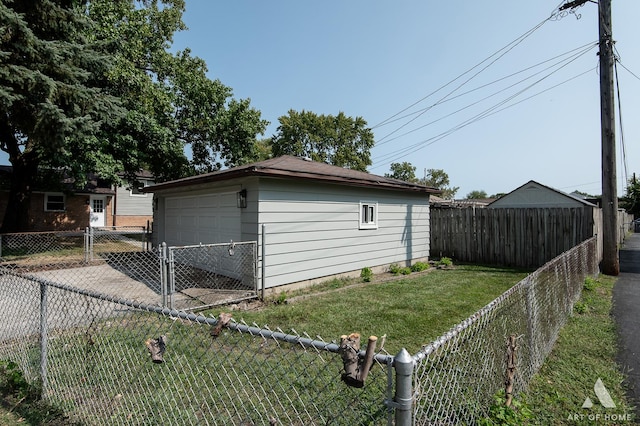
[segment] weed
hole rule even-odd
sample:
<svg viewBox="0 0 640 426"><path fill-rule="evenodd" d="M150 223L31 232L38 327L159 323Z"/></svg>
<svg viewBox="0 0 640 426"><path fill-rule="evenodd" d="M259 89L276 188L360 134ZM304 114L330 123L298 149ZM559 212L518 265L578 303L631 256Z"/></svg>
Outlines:
<svg viewBox="0 0 640 426"><path fill-rule="evenodd" d="M414 272L420 272L425 270L429 268L429 264L424 262L417 262L411 266L411 270Z"/></svg>
<svg viewBox="0 0 640 426"><path fill-rule="evenodd" d="M400 272L402 268L397 264L394 263L389 266L389 272L394 275L398 275Z"/></svg>
<svg viewBox="0 0 640 426"><path fill-rule="evenodd" d="M373 272L372 272L371 268L367 267L363 267L365 268L362 268L360 276L364 282L370 282L373 276Z"/></svg>
<svg viewBox="0 0 640 426"><path fill-rule="evenodd" d="M438 261L437 265L440 267L447 268L453 266L453 262L451 258L447 257L443 257Z"/></svg>
<svg viewBox="0 0 640 426"><path fill-rule="evenodd" d="M588 306L586 303L582 302L576 302L574 306L574 312L576 312L578 314L585 314L588 310Z"/></svg>
<svg viewBox="0 0 640 426"><path fill-rule="evenodd" d="M595 289L598 285L598 281L597 279L590 276L589 276L585 278L584 284L583 286L584 290L591 291Z"/></svg>
<svg viewBox="0 0 640 426"><path fill-rule="evenodd" d="M73 425L77 425L77 423L71 421L58 409L48 405L40 399L41 391L41 387L37 385L32 385L28 383L19 367L16 363L9 361L0 361L0 406L7 407L11 407L11 412L4 413L0 413L0 422L3 424L14 424L8 422L13 421L11 416L16 416L15 424L52 425L50 426Z"/></svg>
<svg viewBox="0 0 640 426"><path fill-rule="evenodd" d="M533 414L524 401L520 401L516 399L512 400L511 406L506 406L505 399L501 391L494 396L494 403L489 410L489 417L480 419L479 424L483 426L506 425L518 425L527 424L529 420L533 418Z"/></svg>
<svg viewBox="0 0 640 426"><path fill-rule="evenodd" d="M287 294L285 291L281 291L283 292L278 293L276 297L274 298L273 303L276 305L282 305L287 303Z"/></svg>
<svg viewBox="0 0 640 426"><path fill-rule="evenodd" d="M2 388L20 398L26 397L30 392L30 388L28 383L25 379L17 364L10 361L3 361L0 365L0 373L2 376Z"/></svg>

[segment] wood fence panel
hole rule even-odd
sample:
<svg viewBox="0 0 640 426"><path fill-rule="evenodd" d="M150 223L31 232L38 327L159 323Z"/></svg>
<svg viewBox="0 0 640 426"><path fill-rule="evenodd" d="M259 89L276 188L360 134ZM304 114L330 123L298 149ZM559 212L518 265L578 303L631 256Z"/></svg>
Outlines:
<svg viewBox="0 0 640 426"><path fill-rule="evenodd" d="M560 254L594 235L600 227L599 223L600 215L598 209L586 208L564 208L524 209L516 208L494 209L439 209L433 208L430 213L431 221L430 231L431 257L450 257L458 261L467 262L536 268Z"/></svg>

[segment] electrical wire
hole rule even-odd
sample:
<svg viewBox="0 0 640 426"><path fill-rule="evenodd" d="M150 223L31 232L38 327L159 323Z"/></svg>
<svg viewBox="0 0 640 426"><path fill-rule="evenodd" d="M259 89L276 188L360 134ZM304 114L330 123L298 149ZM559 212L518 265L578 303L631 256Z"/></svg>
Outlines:
<svg viewBox="0 0 640 426"><path fill-rule="evenodd" d="M423 101L434 95L488 61L498 54L498 56L466 80L449 92L439 100L431 107L427 108L412 119L381 138L378 142L384 141L385 139L399 131L428 111L434 106L440 103L494 64L529 37L547 22L556 18L561 5L565 2L562 0L552 12L549 17L545 19L482 61L442 86L405 108L370 128L375 129L385 124L399 115L407 111Z"/></svg>
<svg viewBox="0 0 640 426"><path fill-rule="evenodd" d="M403 137L429 126L470 108L519 85L528 80L529 80L542 73L557 66L562 65L561 68L592 50L598 44L594 43L590 43L581 47L583 50L575 54L571 57L555 63L514 83L480 99L454 111L431 121L418 127L382 142L376 144L376 148ZM446 102L486 87L497 82L503 81L510 77L514 76L528 70L562 56L567 54L563 54L549 60L540 63L534 66L526 68L522 71L517 72L474 89L468 91L455 97L445 101ZM574 49L568 52L574 52L579 49Z"/></svg>
<svg viewBox="0 0 640 426"><path fill-rule="evenodd" d="M420 141L409 146L388 154L375 158L376 165L373 169L389 164L409 154L430 146L453 133L469 125L510 108L539 95L569 82L587 73L591 72L596 68L591 68L576 75L557 84L519 101L508 105L507 104L514 99L568 65L578 58L574 58L573 60L568 62L561 67L544 76L531 84L472 117L449 129L425 140Z"/></svg>
<svg viewBox="0 0 640 426"><path fill-rule="evenodd" d="M640 77L634 73L626 67L620 62L619 61L620 66L624 69L634 77L639 80L640 80Z"/></svg>
<svg viewBox="0 0 640 426"><path fill-rule="evenodd" d="M594 45L597 46L597 42L592 42L576 48L536 64L532 65L508 75L499 78L495 80L449 98L439 103L410 113L387 121L383 124L380 124L376 127L381 127L401 120L412 116L435 106L443 104L459 98L474 92L509 79L515 76L538 67L554 60L575 52L575 51L589 47L589 51Z"/></svg>
<svg viewBox="0 0 640 426"><path fill-rule="evenodd" d="M618 76L617 59L614 62L614 71L616 87L616 92L618 104L619 125L620 133L620 140L621 152L622 156L621 161L623 168L623 190L624 192L624 187L628 181L628 166L627 162L623 123L619 80Z"/></svg>

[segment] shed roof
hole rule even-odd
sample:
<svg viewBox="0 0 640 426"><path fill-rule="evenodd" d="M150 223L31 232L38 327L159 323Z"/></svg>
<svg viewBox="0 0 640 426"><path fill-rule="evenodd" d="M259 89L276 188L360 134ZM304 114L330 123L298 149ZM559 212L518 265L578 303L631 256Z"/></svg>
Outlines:
<svg viewBox="0 0 640 426"><path fill-rule="evenodd" d="M567 199L589 207L597 207L597 206L582 198L573 194L570 194L553 188L542 184L533 180L531 180L517 188L505 195L497 199L489 204L488 207L492 208L493 207L499 206L504 203L505 204L509 203L510 198L517 194L521 192L525 189L531 186L549 191L550 193L554 193L566 198Z"/></svg>
<svg viewBox="0 0 640 426"><path fill-rule="evenodd" d="M428 194L440 194L440 190L422 185L376 175L364 172L331 165L297 157L287 155L259 162L240 166L228 169L175 180L157 184L144 188L144 192L153 192L195 185L224 181L232 179L253 176L289 179L294 178L303 180L352 186L371 187L381 189L412 192L420 192Z"/></svg>

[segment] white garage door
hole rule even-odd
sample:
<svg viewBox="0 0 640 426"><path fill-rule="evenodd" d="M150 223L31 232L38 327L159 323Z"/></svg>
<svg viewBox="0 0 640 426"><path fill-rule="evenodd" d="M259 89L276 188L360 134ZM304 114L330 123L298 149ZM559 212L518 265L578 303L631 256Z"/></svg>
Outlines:
<svg viewBox="0 0 640 426"><path fill-rule="evenodd" d="M187 245L217 243L222 243L232 241L241 241L241 229L240 210L236 205L236 192L179 197L170 197L166 199L165 208L165 237L168 245Z"/></svg>

